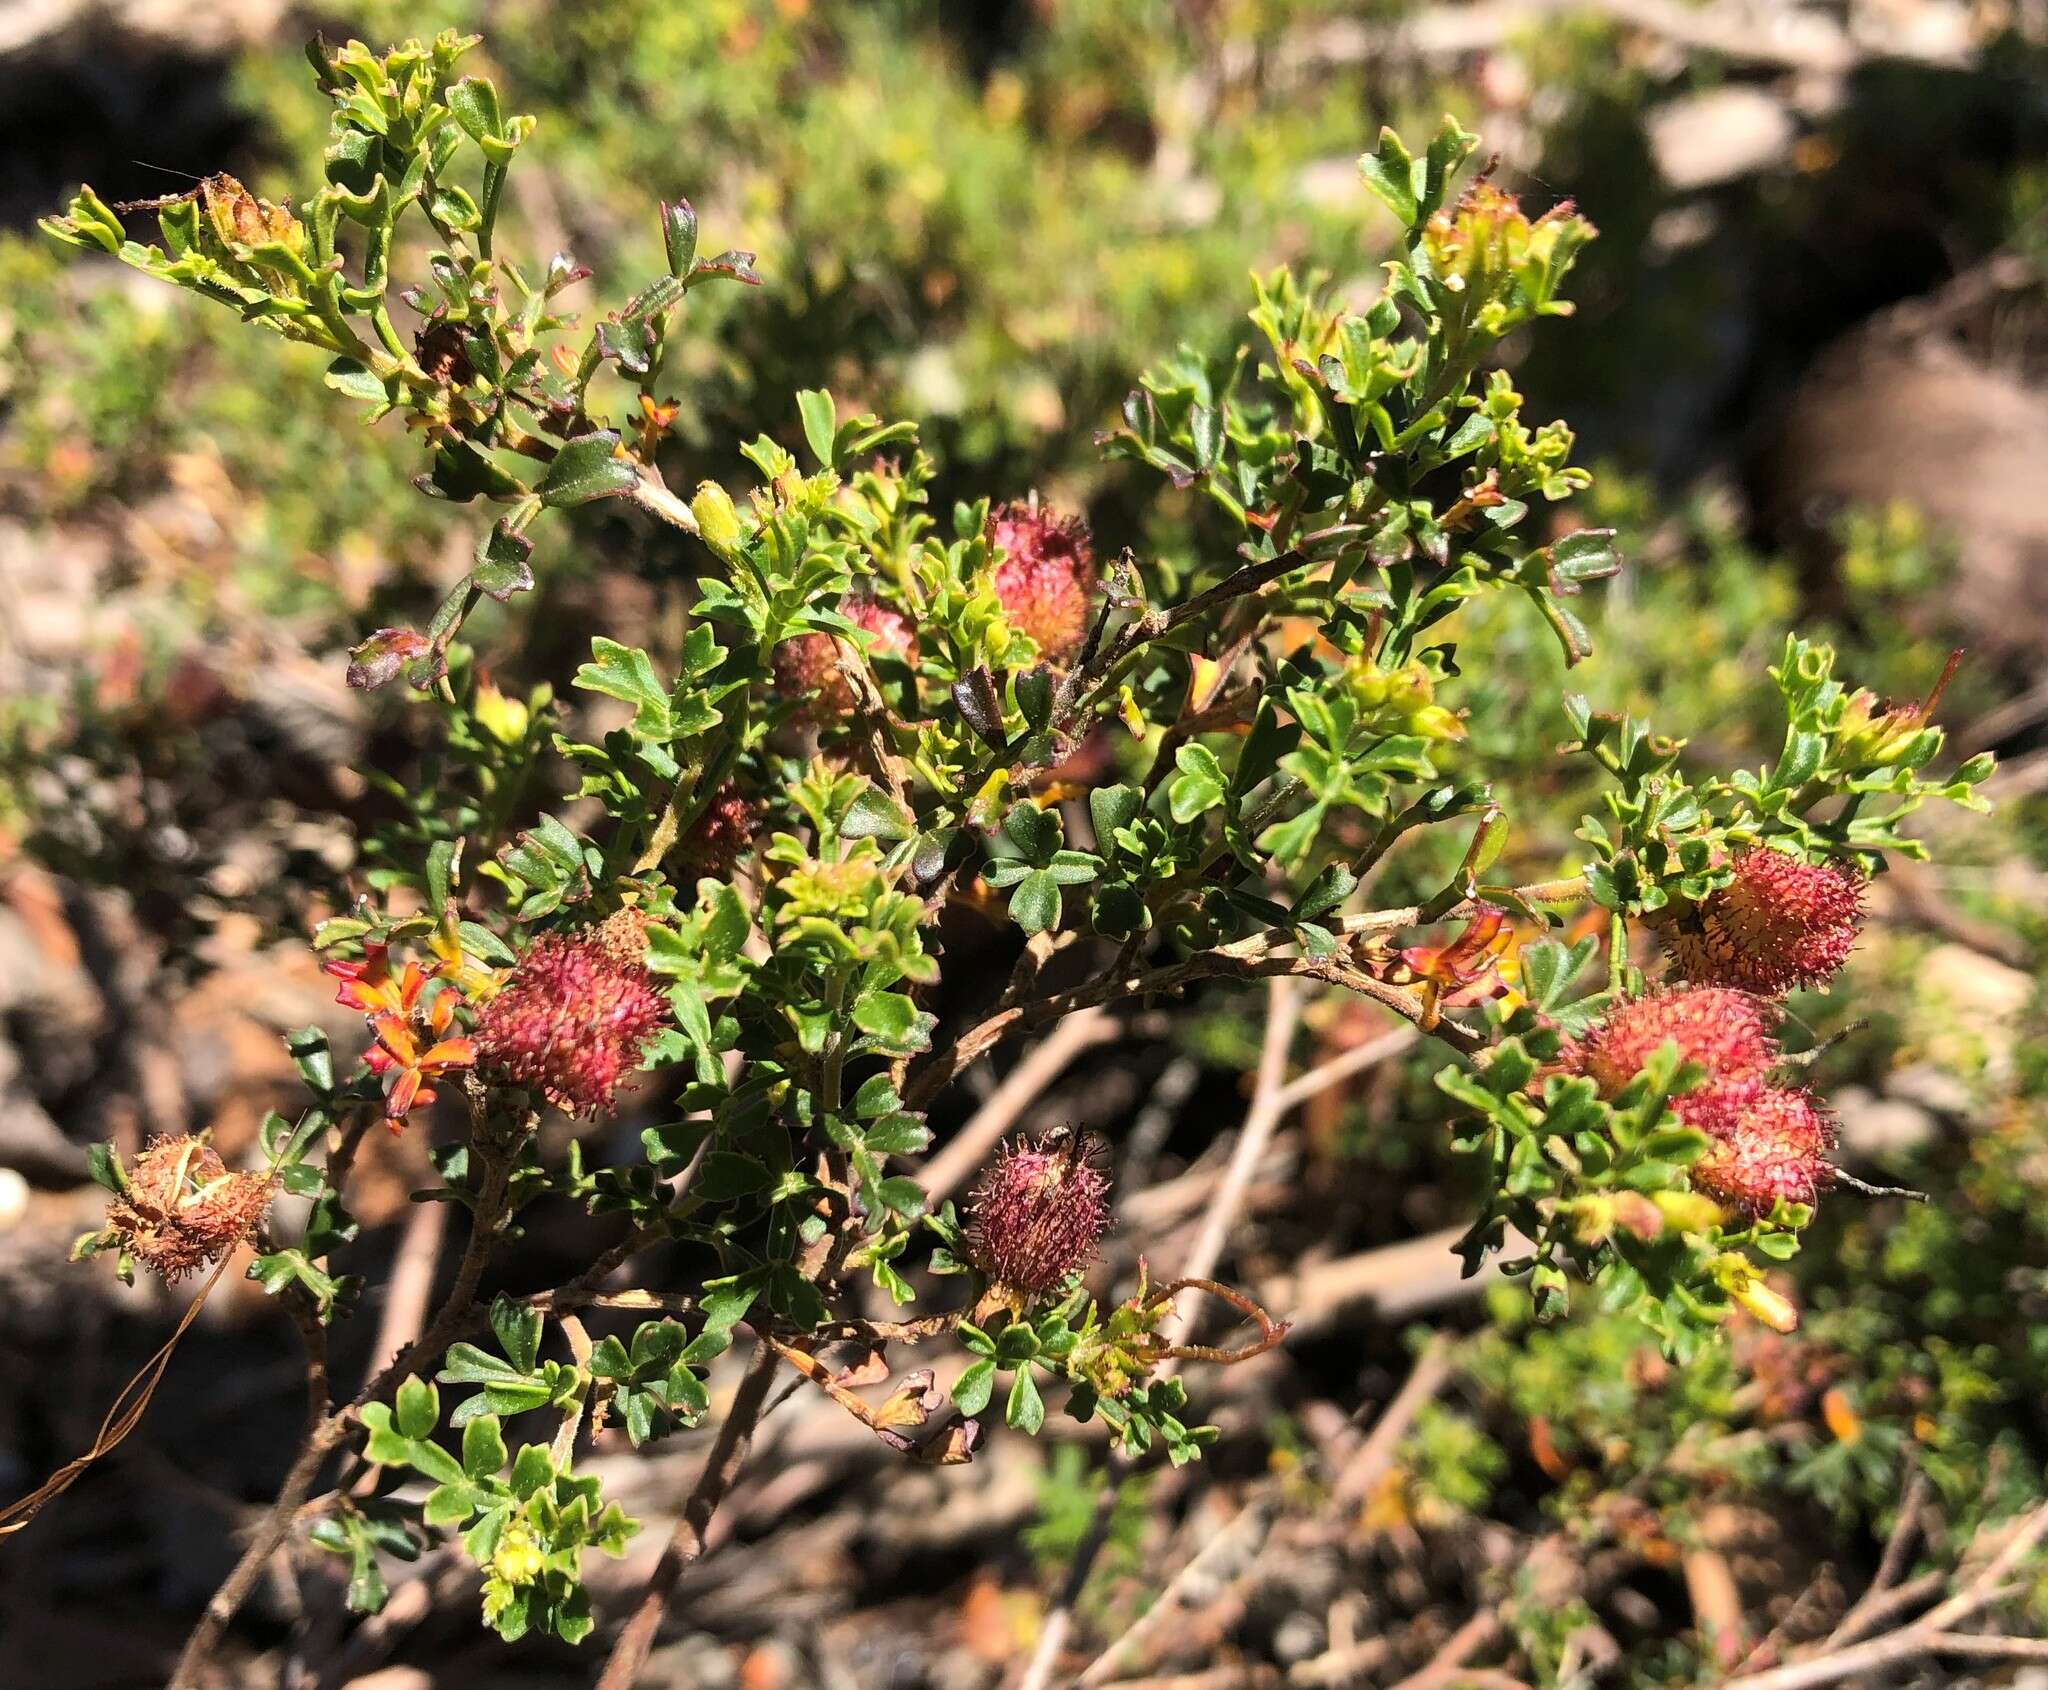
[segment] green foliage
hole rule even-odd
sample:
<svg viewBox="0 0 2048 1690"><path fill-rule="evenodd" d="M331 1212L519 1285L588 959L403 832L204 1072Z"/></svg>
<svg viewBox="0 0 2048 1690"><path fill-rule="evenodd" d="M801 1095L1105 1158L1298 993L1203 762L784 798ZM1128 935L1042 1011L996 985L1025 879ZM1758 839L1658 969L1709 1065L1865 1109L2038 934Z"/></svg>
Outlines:
<svg viewBox="0 0 2048 1690"><path fill-rule="evenodd" d="M580 1570L583 1553L593 1548L617 1558L638 1527L613 1503L602 1503L600 1480L576 1477L541 1444L528 1444L511 1454L495 1414L472 1414L464 1424L459 1460L431 1438L440 1417L438 1397L432 1386L411 1377L398 1390L395 1407L371 1402L360 1415L368 1434L364 1455L372 1464L408 1467L433 1483L419 1514L426 1528L459 1532L463 1554L483 1572L484 1621L509 1642L536 1628L575 1644L588 1635L594 1624Z"/></svg>
<svg viewBox="0 0 2048 1690"><path fill-rule="evenodd" d="M1035 1437L1051 1411L1103 1421L1122 1454L1193 1460L1218 1434L1192 1422L1178 1361L1249 1355L1178 1346L1165 1331L1180 1283L1099 1302L1075 1279L1035 1298L982 1281L969 1232L903 1166L929 1144L925 1107L979 1047L939 1043L937 923L953 900L1001 911L1032 960L1075 946L1094 1002L1282 971L1366 993L1454 1050L1437 1079L1482 1186L1469 1266L1519 1234L1536 1316L1562 1318L1576 1282L1690 1362L1733 1309L1776 1310L1765 1267L1791 1257L1810 1212L1790 1205L1740 1226L1685 1186L1704 1141L1668 1105L1699 1079L1669 1046L1614 1097L1562 1068L1563 1041L1629 989L1628 924L1721 884L1730 848L1765 838L1871 870L1920 842L1900 824L1931 796L1973 805L1988 763L1934 776L1939 730L1838 683L1831 649L1792 637L1776 677L1787 726L1774 770L1688 774L1679 742L1565 699L1591 807L1579 869L1495 787L1518 728L1508 690L1593 656L1583 590L1620 569L1615 531L1538 517L1590 488L1565 424L1531 421L1500 362L1508 341L1570 311L1561 290L1593 227L1565 205L1533 217L1486 176L1460 184L1477 139L1448 118L1418 157L1388 130L1360 169L1401 228L1379 292L1358 303L1281 268L1254 282L1255 350L1185 346L1126 396L1104 456L1199 514L1168 556L1050 564L1000 540L988 497L932 514L940 468L919 429L801 386L770 433L735 438L738 472L677 497L657 461L683 407L661 396L724 346L700 287L758 280L746 252L700 258L698 216L678 198L642 218L661 269L585 332L562 301L589 274L566 258L520 264L498 238L506 180L535 127L457 65L477 42L452 31L378 55L358 42L312 54L332 114L320 186L275 204L218 175L156 209L159 244L143 244L88 186L46 229L317 351L325 387L399 425L424 451L418 491L458 507L487 500L464 570L423 625L378 628L354 648L351 685L410 682L412 730L436 747L414 770L372 774L394 811L368 844L373 892L316 939L377 1043L346 1078L310 1040L293 1047L316 1107L265 1135L282 1186L313 1204L297 1239L268 1239L251 1275L322 1322L346 1311L357 1282L324 1266L355 1237L328 1128L403 1122L439 1086L464 1107L465 1138L434 1153L444 1186L488 1243L544 1198L624 1217L634 1242L686 1245L703 1271L687 1294L623 1303L662 1315L548 1358L542 1304L568 1315L600 1293L492 1304L492 1348L459 1340L417 1366L470 1393L446 1416L461 1456L443 1448L438 1390L411 1371L356 1407L368 1462L430 1480L415 1532L380 1503L339 1509L319 1540L350 1563L352 1603L379 1599L376 1553L458 1533L500 1635L589 1633L583 1551L621 1552L633 1524L571 1465L576 1439L614 1414L634 1444L696 1427L709 1405L705 1374L742 1321L897 1450L940 1463L970 1458L984 1416ZM570 692L500 693L463 642L473 616L546 588L565 543L609 506L655 524L680 623L635 643L594 632ZM540 1149L538 1096L487 1043L498 1003L548 1022L539 1060L584 1064L605 1104L622 1068L675 1068L675 1118L644 1131L645 1161L552 1164ZM826 1344L952 1333L967 1353L949 1408L924 1372L872 1409L815 1357ZM1613 912L1605 991L1580 992L1595 943L1525 945L1510 999L1494 942L1512 911L1542 930L1584 895ZM1471 1509L1499 1468L1494 1445L1433 1414L1417 1436L1444 1500ZM857 1313L856 1274L903 1307L924 1300L924 1271L968 1278L978 1300L893 1327ZM571 948L609 998L520 1004L523 967ZM983 1040L1076 1006L1019 975ZM1082 606L1071 649L1045 636L1031 592ZM1410 908L1368 912L1362 890L1383 872L1417 881ZM529 1412L558 1420L554 1444L508 1449L501 1422ZM1517 846L1566 876L1521 887L1491 878ZM1867 1461L1801 1481L1835 1500L1870 1482ZM616 1031L656 990L665 1024L625 1049ZM1441 946L1394 947L1389 935L1452 918L1467 926Z"/></svg>

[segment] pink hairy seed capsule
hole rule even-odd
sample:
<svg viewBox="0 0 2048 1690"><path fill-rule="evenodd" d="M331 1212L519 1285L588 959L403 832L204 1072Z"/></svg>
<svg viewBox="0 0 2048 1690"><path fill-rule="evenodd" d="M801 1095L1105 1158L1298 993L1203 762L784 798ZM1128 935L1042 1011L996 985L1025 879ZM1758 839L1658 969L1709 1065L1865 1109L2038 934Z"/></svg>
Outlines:
<svg viewBox="0 0 2048 1690"><path fill-rule="evenodd" d="M1085 638L1097 578L1089 529L1079 517L1059 517L1033 500L1001 506L990 518L988 540L1004 557L996 569L995 588L1011 625L1032 639L1047 662L1064 665L1077 654Z"/></svg>
<svg viewBox="0 0 2048 1690"><path fill-rule="evenodd" d="M1097 1164L1101 1142L1061 1127L1039 1137L1006 1143L969 1197L966 1248L970 1261L996 1286L1030 1299L1054 1290L1090 1260L1109 1223L1108 1178Z"/></svg>
<svg viewBox="0 0 2048 1690"><path fill-rule="evenodd" d="M1677 972L1694 983L1734 986L1775 998L1797 988L1826 984L1844 964L1861 929L1866 880L1858 871L1835 864L1812 864L1770 847L1752 847L1735 859L1733 880L1666 927L1663 938Z"/></svg>
<svg viewBox="0 0 2048 1690"><path fill-rule="evenodd" d="M1616 1005L1586 1037L1579 1055L1579 1070L1593 1078L1603 1097L1613 1097L1635 1078L1667 1039L1677 1044L1683 1060L1700 1066L1704 1075L1694 1091L1678 1100L1679 1114L1687 1117L1690 1107L1711 1094L1725 1104L1756 1096L1778 1055L1773 1035L1778 1012L1753 994L1727 987L1709 986L1662 991Z"/></svg>
<svg viewBox="0 0 2048 1690"><path fill-rule="evenodd" d="M667 1001L654 978L608 922L606 929L569 936L549 935L536 942L521 959L508 983L482 1010L475 1033L481 1075L488 1080L538 1091L566 1112L589 1115L611 1110L619 1083L637 1067L646 1044L668 1019Z"/></svg>
<svg viewBox="0 0 2048 1690"><path fill-rule="evenodd" d="M1693 1188L1750 1215L1767 1213L1778 1198L1809 1205L1836 1175L1825 1155L1838 1143L1833 1118L1810 1093L1800 1088L1768 1087L1749 1100L1706 1111L1693 1123L1709 1134L1709 1147L1690 1167Z"/></svg>

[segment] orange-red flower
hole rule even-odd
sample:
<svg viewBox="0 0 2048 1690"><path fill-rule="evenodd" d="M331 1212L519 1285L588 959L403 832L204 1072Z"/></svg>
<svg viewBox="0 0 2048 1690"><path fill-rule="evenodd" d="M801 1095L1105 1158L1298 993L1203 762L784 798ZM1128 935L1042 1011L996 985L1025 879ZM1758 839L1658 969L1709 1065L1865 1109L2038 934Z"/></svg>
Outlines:
<svg viewBox="0 0 2048 1690"><path fill-rule="evenodd" d="M1462 933L1445 945L1409 947L1399 953L1404 978L1420 986L1427 1016L1431 1024L1441 1009L1481 1002L1506 988L1500 970L1504 958L1515 946L1515 934L1506 911L1482 902Z"/></svg>
<svg viewBox="0 0 2048 1690"><path fill-rule="evenodd" d="M439 964L425 968L410 959L395 975L391 967L388 944L366 944L363 962L330 961L322 967L342 982L336 1002L365 1013L376 1039L364 1060L385 1083L387 1123L395 1133L412 1110L430 1105L437 1094L430 1083L452 1071L475 1065L477 1049L467 1036L449 1036L462 995L452 982L442 981L440 990L427 999L426 989L439 973Z"/></svg>

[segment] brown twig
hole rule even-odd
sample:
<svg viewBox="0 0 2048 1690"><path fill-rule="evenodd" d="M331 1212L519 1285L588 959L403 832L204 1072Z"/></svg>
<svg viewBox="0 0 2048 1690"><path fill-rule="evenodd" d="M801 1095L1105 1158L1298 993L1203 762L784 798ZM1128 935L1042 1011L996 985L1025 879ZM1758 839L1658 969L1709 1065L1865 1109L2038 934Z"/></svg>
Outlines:
<svg viewBox="0 0 2048 1690"><path fill-rule="evenodd" d="M1473 1654L1493 1643L1505 1630L1499 1607L1489 1607L1474 1614L1447 1639L1423 1668L1398 1681L1392 1690L1438 1690L1470 1675L1464 1665Z"/></svg>
<svg viewBox="0 0 2048 1690"><path fill-rule="evenodd" d="M2015 1521L1994 1553L1960 1588L1918 1618L1883 1635L1839 1648L1824 1645L1818 1653L1782 1666L1728 1681L1728 1690L1809 1690L1934 1654L1955 1652L1953 1626L2009 1596L2006 1575L2048 1535L2048 1502Z"/></svg>
<svg viewBox="0 0 2048 1690"><path fill-rule="evenodd" d="M620 1633L596 1683L596 1690L632 1690L640 1675L669 1602L684 1570L702 1555L711 1519L742 1467L780 1363L774 1347L765 1342L758 1345L696 1483L632 1615Z"/></svg>
<svg viewBox="0 0 2048 1690"><path fill-rule="evenodd" d="M1077 1678L1077 1690L1090 1690L1109 1681L1128 1663L1142 1659L1160 1636L1188 1616L1183 1595L1191 1583L1232 1560L1253 1560L1276 1515L1278 1484L1269 1481L1166 1582L1155 1602ZM1452 1350L1448 1340L1437 1334L1424 1346L1408 1379L1382 1410L1366 1440L1345 1466L1333 1488L1333 1508L1347 1511L1371 1491L1425 1402L1433 1397L1449 1376ZM1315 1661L1298 1663L1287 1674L1288 1685L1318 1686L1343 1684L1386 1657L1392 1646L1383 1638L1328 1651Z"/></svg>
<svg viewBox="0 0 2048 1690"><path fill-rule="evenodd" d="M1120 1030L1116 1019L1104 1010L1090 1007L1059 1023L1047 1037L1023 1056L969 1120L930 1159L917 1176L931 1203L936 1206L971 1176L1042 1092L1082 1051L1116 1039Z"/></svg>
<svg viewBox="0 0 2048 1690"><path fill-rule="evenodd" d="M1284 1681L1277 1668L1261 1663L1234 1663L1193 1673L1127 1680L1117 1686L1117 1690L1278 1690Z"/></svg>
<svg viewBox="0 0 2048 1690"><path fill-rule="evenodd" d="M1183 1267L1184 1288L1176 1297L1176 1315L1164 1332L1187 1332L1200 1291L1198 1283L1212 1276L1236 1221L1253 1174L1284 1111L1279 1102L1288 1058L1302 1005L1292 981L1277 978L1269 982L1266 1023L1253 1094L1236 1146ZM1161 1372L1172 1371L1172 1358Z"/></svg>
<svg viewBox="0 0 2048 1690"><path fill-rule="evenodd" d="M1906 1559L1918 1534L1923 1510L1929 1498L1930 1486L1923 1473L1915 1471L1911 1476L1880 1559L1878 1570L1862 1596L1854 1603L1824 1641L1824 1648L1839 1648L1858 1639L1872 1629L1871 1611L1897 1583L1905 1570Z"/></svg>
<svg viewBox="0 0 2048 1690"><path fill-rule="evenodd" d="M446 1226L447 1205L438 1201L413 1204L393 1259L387 1293L371 1355L372 1369L389 1361L419 1335L428 1317L432 1288Z"/></svg>
<svg viewBox="0 0 2048 1690"><path fill-rule="evenodd" d="M1428 1008L1414 991L1381 980L1339 955L1318 958L1279 954L1296 940L1290 931L1275 930L1207 950L1176 963L1149 968L1132 963L1113 968L1082 986L997 1011L926 1060L905 1089L906 1107L922 1109L972 1063L1012 1033L1050 1024L1085 1008L1129 999L1175 994L1208 979L1304 978L1339 986L1369 998L1460 1051L1470 1053L1482 1043L1481 1036L1456 1021L1432 1021ZM1458 921L1476 914L1480 900L1467 899L1437 914L1414 905L1354 915L1335 925L1344 937L1353 939L1436 921ZM1533 904L1565 904L1585 897L1585 880L1577 876L1513 888L1516 897Z"/></svg>
<svg viewBox="0 0 2048 1690"><path fill-rule="evenodd" d="M203 1610L175 1665L166 1690L198 1690L215 1647L291 1530L323 1465L353 1429L362 1405L381 1398L433 1362L469 1316L484 1267L506 1218L510 1168L503 1156L486 1157L483 1183L476 1199L472 1231L450 1293L420 1339L392 1360L350 1403L328 1415L310 1432L277 1494L236 1563Z"/></svg>
<svg viewBox="0 0 2048 1690"><path fill-rule="evenodd" d="M1395 1455L1422 1408L1435 1397L1450 1377L1454 1349L1445 1334L1434 1334L1420 1351L1409 1376L1381 1413L1368 1436L1343 1467L1331 1490L1332 1511L1348 1510L1365 1503L1393 1463Z"/></svg>
<svg viewBox="0 0 2048 1690"><path fill-rule="evenodd" d="M1273 1102L1283 1082L1287 1058L1301 1008L1292 981L1276 977L1269 985L1267 1018L1252 1102L1229 1166L1212 1200L1187 1261L1189 1279L1207 1278L1216 1265L1255 1166L1279 1117ZM1019 1685L1019 1690L1046 1690L1072 1627L1074 1609L1109 1530L1116 1495L1130 1464L1113 1457L1088 1530L1075 1553ZM1190 1284L1176 1293L1176 1310L1161 1331L1185 1330L1198 1291ZM1161 1365L1162 1375L1176 1370L1179 1358L1170 1354Z"/></svg>

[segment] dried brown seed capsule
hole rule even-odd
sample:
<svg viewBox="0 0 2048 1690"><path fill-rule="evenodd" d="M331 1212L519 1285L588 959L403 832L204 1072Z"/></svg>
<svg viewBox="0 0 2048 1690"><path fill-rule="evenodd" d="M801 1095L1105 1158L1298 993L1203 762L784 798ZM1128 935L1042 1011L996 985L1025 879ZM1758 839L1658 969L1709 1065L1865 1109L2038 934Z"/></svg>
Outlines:
<svg viewBox="0 0 2048 1690"><path fill-rule="evenodd" d="M272 1183L265 1175L228 1171L215 1149L193 1136L154 1138L127 1174L127 1190L108 1207L107 1223L127 1252L171 1283L225 1255L258 1223L272 1198Z"/></svg>

